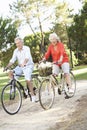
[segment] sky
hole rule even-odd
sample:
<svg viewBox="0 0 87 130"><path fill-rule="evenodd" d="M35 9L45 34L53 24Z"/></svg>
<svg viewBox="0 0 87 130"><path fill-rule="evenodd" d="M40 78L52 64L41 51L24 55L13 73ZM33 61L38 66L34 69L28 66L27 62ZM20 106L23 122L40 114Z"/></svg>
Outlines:
<svg viewBox="0 0 87 130"><path fill-rule="evenodd" d="M0 16L7 17L9 14L9 9L10 11L9 7L9 4L12 4L14 2L12 1L16 1L18 0L0 0L1 1L0 4ZM80 4L79 0L60 0L61 1L65 1L69 3L71 8L72 8L74 9L74 13L78 13L79 9L81 9L81 2ZM29 34L29 31L27 26L25 27L23 27L23 28L19 30L19 34L21 37L25 37L23 36ZM59 1L59 0L58 0L58 1Z"/></svg>

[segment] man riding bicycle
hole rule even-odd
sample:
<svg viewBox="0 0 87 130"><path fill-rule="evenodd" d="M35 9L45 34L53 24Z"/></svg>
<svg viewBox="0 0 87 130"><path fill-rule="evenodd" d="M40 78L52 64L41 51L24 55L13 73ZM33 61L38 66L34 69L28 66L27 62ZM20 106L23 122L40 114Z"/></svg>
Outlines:
<svg viewBox="0 0 87 130"><path fill-rule="evenodd" d="M17 75L21 75L23 73L25 77L25 79L27 83L31 93L32 102L35 102L36 98L34 94L33 87L31 80L31 75L34 68L34 65L30 50L31 49L27 46L24 46L23 42L24 43L22 39L18 37L16 38L15 39L15 43L17 48L14 50L13 55L9 63L5 69L10 68L8 67L12 66L12 65L17 59L18 63L18 66L15 67L13 71L9 71L9 76L11 80L13 77L13 72L14 70Z"/></svg>

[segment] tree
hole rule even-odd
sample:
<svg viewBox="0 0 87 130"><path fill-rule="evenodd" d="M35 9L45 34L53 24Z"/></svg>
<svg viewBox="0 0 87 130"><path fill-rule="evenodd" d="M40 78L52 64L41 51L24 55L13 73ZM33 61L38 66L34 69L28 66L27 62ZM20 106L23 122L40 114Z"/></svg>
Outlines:
<svg viewBox="0 0 87 130"><path fill-rule="evenodd" d="M8 61L11 56L12 52L12 48L11 47L13 46L14 42L14 38L16 37L17 33L16 25L15 24L12 20L12 19L7 18L3 19L4 18L0 17L0 65L2 65L2 66L7 64Z"/></svg>
<svg viewBox="0 0 87 130"><path fill-rule="evenodd" d="M84 2L83 7L80 12L79 15L77 13L74 17L74 21L72 25L69 29L69 36L71 37L73 46L72 47L76 54L77 58L79 58L81 60L86 56L87 52L87 2Z"/></svg>
<svg viewBox="0 0 87 130"><path fill-rule="evenodd" d="M73 16L71 15L72 9L70 10L67 3L65 2L61 2L63 3L59 2L61 3L57 4L55 11L55 18L54 22L55 20L54 24L53 31L57 33L60 38L62 42L68 46L70 50L70 55L71 59L70 57L71 60L70 60L73 68L72 52L72 48L70 38L68 34L68 27L72 24L73 20Z"/></svg>
<svg viewBox="0 0 87 130"><path fill-rule="evenodd" d="M11 45L14 41L14 37L15 38L17 34L17 30L15 26L15 22L14 24L12 20L8 18L4 19L1 17L0 18L0 50L5 49L5 51L8 47L8 45L11 46Z"/></svg>
<svg viewBox="0 0 87 130"><path fill-rule="evenodd" d="M11 12L12 10L12 16L13 14L16 16L14 16L17 21L18 19L20 24L18 25L28 24L29 26L29 27L35 36L37 37L36 32L38 32L39 31L41 35L40 39L41 41L41 52L45 51L44 50L44 38L43 23L44 25L45 21L49 21L50 17L51 19L52 14L53 13L49 11L52 9L53 11L53 5L55 4L55 0L49 0L51 1L45 0L17 0L19 1L15 2L11 5L10 6Z"/></svg>

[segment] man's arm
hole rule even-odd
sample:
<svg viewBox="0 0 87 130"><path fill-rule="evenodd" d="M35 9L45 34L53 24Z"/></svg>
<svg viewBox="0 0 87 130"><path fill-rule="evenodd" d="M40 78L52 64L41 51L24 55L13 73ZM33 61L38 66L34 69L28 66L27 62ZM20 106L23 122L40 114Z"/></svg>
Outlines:
<svg viewBox="0 0 87 130"><path fill-rule="evenodd" d="M18 65L21 67L27 66L26 65L29 60L30 59L26 58L23 63L23 64Z"/></svg>
<svg viewBox="0 0 87 130"><path fill-rule="evenodd" d="M10 65L11 67L13 63L9 62L7 66L5 67L3 71L5 71L10 68Z"/></svg>

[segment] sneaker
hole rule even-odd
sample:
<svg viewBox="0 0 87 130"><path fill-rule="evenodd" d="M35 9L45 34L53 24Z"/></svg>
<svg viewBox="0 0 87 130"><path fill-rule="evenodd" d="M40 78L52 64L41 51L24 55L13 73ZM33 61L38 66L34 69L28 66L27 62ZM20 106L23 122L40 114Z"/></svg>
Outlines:
<svg viewBox="0 0 87 130"><path fill-rule="evenodd" d="M74 91L71 87L69 90L69 94L70 92L71 94L75 92Z"/></svg>
<svg viewBox="0 0 87 130"><path fill-rule="evenodd" d="M36 96L32 96L31 99L32 97L32 102L36 102Z"/></svg>

